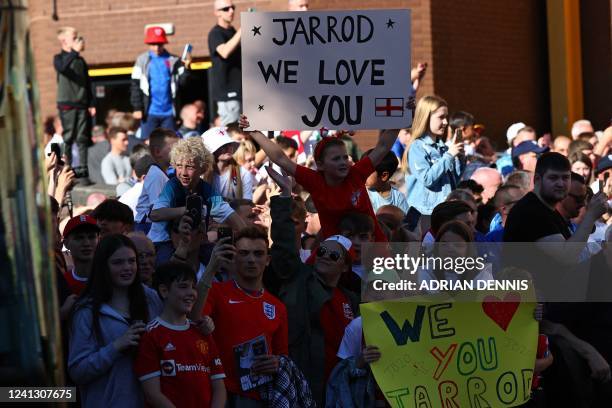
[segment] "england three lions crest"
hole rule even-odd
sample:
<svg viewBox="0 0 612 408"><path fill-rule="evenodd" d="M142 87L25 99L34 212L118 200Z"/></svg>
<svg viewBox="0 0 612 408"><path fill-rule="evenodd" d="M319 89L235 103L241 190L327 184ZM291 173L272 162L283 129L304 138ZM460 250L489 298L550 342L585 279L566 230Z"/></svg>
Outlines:
<svg viewBox="0 0 612 408"><path fill-rule="evenodd" d="M359 200L361 196L361 191L359 190L355 191L354 191L351 196L351 202L353 207L357 207Z"/></svg>
<svg viewBox="0 0 612 408"><path fill-rule="evenodd" d="M264 314L268 319L273 320L275 317L275 306L266 302L263 302L263 310Z"/></svg>

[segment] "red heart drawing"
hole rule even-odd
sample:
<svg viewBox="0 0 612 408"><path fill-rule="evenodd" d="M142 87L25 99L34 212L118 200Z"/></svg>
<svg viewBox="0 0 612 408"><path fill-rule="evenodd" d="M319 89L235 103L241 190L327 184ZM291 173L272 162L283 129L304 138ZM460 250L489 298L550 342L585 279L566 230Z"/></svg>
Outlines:
<svg viewBox="0 0 612 408"><path fill-rule="evenodd" d="M483 299L482 306L484 313L501 328L506 331L516 312L520 304L521 296L517 293L513 292L511 293L507 293L502 300L495 296L487 296Z"/></svg>

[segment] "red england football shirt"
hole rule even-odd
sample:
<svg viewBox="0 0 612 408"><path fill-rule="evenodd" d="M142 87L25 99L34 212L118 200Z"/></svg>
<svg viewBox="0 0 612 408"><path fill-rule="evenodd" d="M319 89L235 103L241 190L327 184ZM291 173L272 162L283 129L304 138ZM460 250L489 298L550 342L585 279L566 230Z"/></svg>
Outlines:
<svg viewBox="0 0 612 408"><path fill-rule="evenodd" d="M352 321L354 317L350 302L341 290L334 288L332 298L323 305L320 312L320 321L324 333L325 351L325 382L340 359L337 356L340 344L344 335L346 326Z"/></svg>
<svg viewBox="0 0 612 408"><path fill-rule="evenodd" d="M171 325L158 317L149 323L140 341L138 352L133 369L141 382L159 375L160 379L161 392L177 407L210 407L212 396L212 381L225 378L224 371L214 339L210 336L204 336L190 322L181 326Z"/></svg>
<svg viewBox="0 0 612 408"><path fill-rule="evenodd" d="M71 270L67 270L64 276L68 286L73 294L80 295L85 288L87 284L87 278L82 278L76 275L74 269L69 269Z"/></svg>
<svg viewBox="0 0 612 408"><path fill-rule="evenodd" d="M246 293L233 281L214 283L209 291L207 301L202 314L207 315L213 319L215 326L213 335L218 345L221 357L227 375L226 387L229 392L242 395L254 399L260 399L258 391L243 392L241 388L237 372L237 364L235 360L234 347L251 340L264 334L270 355L288 355L288 325L286 308L282 302L264 290L260 296L252 296Z"/></svg>
<svg viewBox="0 0 612 408"><path fill-rule="evenodd" d="M370 158L366 156L349 169L349 173L343 182L336 186L328 186L322 172L316 171L303 166L297 166L295 176L297 182L310 192L321 222L321 239L323 240L330 236L340 233L337 225L342 216L351 211L369 215L374 221L375 229L374 234L376 242L386 242L387 240L376 219L365 185L366 180L375 170Z"/></svg>

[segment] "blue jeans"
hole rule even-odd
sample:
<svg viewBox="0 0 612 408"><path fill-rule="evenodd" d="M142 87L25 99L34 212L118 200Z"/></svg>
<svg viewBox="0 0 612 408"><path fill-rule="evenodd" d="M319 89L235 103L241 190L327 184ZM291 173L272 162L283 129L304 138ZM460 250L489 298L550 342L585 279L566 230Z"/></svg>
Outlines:
<svg viewBox="0 0 612 408"><path fill-rule="evenodd" d="M141 121L141 134L140 138L144 140L148 139L151 132L155 129L161 127L173 130L175 130L175 123L173 115L167 116L148 115L145 120Z"/></svg>

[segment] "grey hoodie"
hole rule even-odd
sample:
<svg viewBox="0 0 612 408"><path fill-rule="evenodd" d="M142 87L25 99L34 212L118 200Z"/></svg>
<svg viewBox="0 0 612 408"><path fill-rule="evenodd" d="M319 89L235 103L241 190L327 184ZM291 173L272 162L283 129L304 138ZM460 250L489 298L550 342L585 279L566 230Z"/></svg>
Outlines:
<svg viewBox="0 0 612 408"><path fill-rule="evenodd" d="M140 384L133 372L133 357L128 353L118 352L113 345L113 341L122 336L129 327L128 321L107 304L103 304L100 309L100 323L102 342L96 341L93 334L92 309L87 303L81 302L73 316L69 348L68 369L70 376L78 386L82 400L81 404L83 408L96 407L140 407L144 405L144 400ZM149 308L149 315L151 319L159 315L161 302L156 292L149 288L144 288Z"/></svg>

